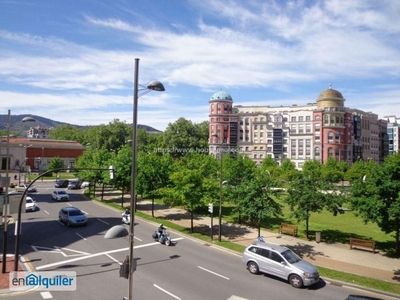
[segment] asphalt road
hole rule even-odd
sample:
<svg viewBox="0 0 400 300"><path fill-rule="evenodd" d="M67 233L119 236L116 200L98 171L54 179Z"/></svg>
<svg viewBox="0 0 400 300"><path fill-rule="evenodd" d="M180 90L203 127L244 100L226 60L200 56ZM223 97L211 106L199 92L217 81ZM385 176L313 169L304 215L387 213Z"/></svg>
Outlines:
<svg viewBox="0 0 400 300"><path fill-rule="evenodd" d="M85 199L82 195L82 190L69 191L70 202L58 202L51 199L50 194L54 187L51 182L37 182L38 193L32 195L39 207L39 211L23 214L23 221L20 251L38 271L58 271L62 270L77 271L77 291L67 292L54 291L48 292L33 291L24 295L15 295L12 299L89 299L121 299L127 295L128 280L119 277L119 267L128 252L128 240L124 238L109 240L103 238L106 231L114 225L121 225L121 212ZM151 236L158 225L136 218L134 256L137 260L137 270L134 274L133 298L142 300L151 299L175 299L196 300L201 299L224 300L266 299L275 300L299 299L318 300L324 299L328 300L345 299L348 294L367 294L360 291L356 291L327 284L322 280L316 285L310 288L296 289L284 281L263 275L251 275L242 263L240 255L230 253L208 244L171 232L171 237L176 240L176 245L170 247L154 242ZM84 211L89 219L87 226L76 228L68 227L58 221L58 210L67 205L75 206ZM10 250L13 251L14 237L10 235ZM11 225L9 231L13 233L14 229Z"/></svg>

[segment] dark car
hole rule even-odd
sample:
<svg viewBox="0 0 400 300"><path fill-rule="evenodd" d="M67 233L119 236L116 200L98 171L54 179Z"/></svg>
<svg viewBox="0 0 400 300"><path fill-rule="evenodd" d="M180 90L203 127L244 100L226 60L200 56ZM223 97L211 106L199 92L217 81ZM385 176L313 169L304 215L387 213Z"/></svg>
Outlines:
<svg viewBox="0 0 400 300"><path fill-rule="evenodd" d="M69 180L58 180L57 182L56 180L55 187L58 188L67 188L69 183Z"/></svg>
<svg viewBox="0 0 400 300"><path fill-rule="evenodd" d="M79 189L81 188L81 184L80 180L74 180L70 181L68 185L68 189Z"/></svg>

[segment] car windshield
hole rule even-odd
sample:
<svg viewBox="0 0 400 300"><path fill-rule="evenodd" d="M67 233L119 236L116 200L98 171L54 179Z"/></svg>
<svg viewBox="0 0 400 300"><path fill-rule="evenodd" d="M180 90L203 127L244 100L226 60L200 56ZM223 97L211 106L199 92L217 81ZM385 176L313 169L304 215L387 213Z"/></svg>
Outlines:
<svg viewBox="0 0 400 300"><path fill-rule="evenodd" d="M64 191L58 191L58 194L66 194L66 192Z"/></svg>
<svg viewBox="0 0 400 300"><path fill-rule="evenodd" d="M70 210L69 213L70 216L74 216L83 215L83 213L79 210Z"/></svg>
<svg viewBox="0 0 400 300"><path fill-rule="evenodd" d="M281 255L290 263L295 263L301 260L295 253L290 250L287 250L281 253Z"/></svg>

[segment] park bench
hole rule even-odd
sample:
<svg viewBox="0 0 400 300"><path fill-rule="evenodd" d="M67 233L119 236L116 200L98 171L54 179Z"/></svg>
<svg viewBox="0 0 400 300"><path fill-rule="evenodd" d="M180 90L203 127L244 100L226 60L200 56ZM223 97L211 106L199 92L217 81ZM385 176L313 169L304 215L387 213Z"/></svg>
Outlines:
<svg viewBox="0 0 400 300"><path fill-rule="evenodd" d="M285 223L281 223L280 227L279 228L279 233L290 233L294 236L297 236L298 228L298 226L296 225L289 224Z"/></svg>
<svg viewBox="0 0 400 300"><path fill-rule="evenodd" d="M371 240L361 240L363 239L350 238L350 250L352 250L354 246L355 247L359 247L371 249L373 252L374 254L375 252L375 242Z"/></svg>

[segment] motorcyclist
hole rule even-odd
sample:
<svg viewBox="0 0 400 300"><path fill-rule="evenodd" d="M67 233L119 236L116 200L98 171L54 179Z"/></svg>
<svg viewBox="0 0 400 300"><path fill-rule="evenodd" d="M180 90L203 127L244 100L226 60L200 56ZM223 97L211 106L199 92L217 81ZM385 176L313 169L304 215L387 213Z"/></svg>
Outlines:
<svg viewBox="0 0 400 300"><path fill-rule="evenodd" d="M163 224L164 223L161 223L158 228L157 234L158 232L158 237L159 239L162 235L165 228Z"/></svg>

